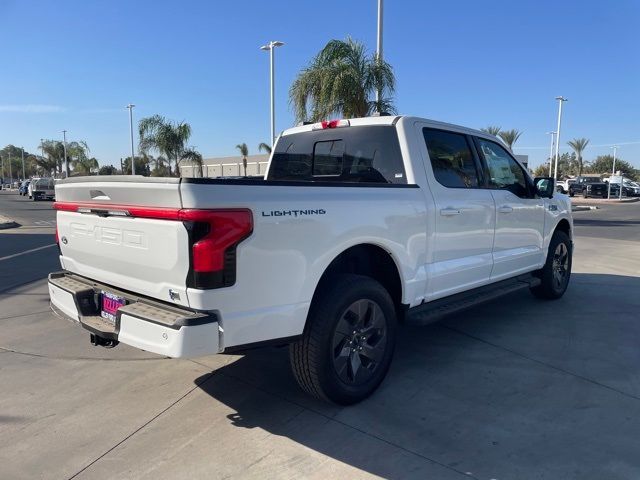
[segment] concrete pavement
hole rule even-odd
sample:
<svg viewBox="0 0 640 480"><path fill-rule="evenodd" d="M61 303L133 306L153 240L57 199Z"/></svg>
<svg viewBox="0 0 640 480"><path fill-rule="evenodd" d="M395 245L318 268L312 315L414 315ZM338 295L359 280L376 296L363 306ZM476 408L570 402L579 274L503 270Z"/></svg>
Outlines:
<svg viewBox="0 0 640 480"><path fill-rule="evenodd" d="M378 393L358 406L342 408L315 401L299 391L290 372L286 349L257 350L245 356L219 355L189 361L164 359L122 345L110 350L90 346L86 332L50 314L44 279L27 283L39 270L41 279L56 261L54 247L0 261L0 273L10 266L16 273L32 268L31 276L0 278L0 456L1 478L104 479L286 478L497 479L635 479L640 477L640 361L638 312L640 308L640 204L610 206L575 215L576 245L572 283L564 298L555 302L539 301L524 291L425 328L402 328L392 369ZM51 228L31 228L0 234L0 257L50 243Z"/></svg>

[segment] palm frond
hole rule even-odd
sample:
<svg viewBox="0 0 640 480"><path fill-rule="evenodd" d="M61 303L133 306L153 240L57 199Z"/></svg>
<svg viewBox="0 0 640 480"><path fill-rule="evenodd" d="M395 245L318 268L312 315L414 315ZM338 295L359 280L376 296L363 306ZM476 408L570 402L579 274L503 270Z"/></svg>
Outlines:
<svg viewBox="0 0 640 480"><path fill-rule="evenodd" d="M515 143L521 135L523 133L515 129L503 131L498 132L498 136L505 142L510 149L512 149Z"/></svg>
<svg viewBox="0 0 640 480"><path fill-rule="evenodd" d="M272 150L272 148L269 144L262 142L258 145L258 150L260 151L264 151L268 154L271 154Z"/></svg>
<svg viewBox="0 0 640 480"><path fill-rule="evenodd" d="M499 126L490 126L482 128L480 130L491 135L496 136L501 132L501 127Z"/></svg>

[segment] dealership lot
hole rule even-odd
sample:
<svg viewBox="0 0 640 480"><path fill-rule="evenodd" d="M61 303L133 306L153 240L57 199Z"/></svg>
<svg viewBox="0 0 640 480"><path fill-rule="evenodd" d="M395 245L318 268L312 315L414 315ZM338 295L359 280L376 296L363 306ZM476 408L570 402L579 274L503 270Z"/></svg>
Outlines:
<svg viewBox="0 0 640 480"><path fill-rule="evenodd" d="M640 477L638 449L640 434L640 324L640 203L609 205L575 214L576 247L572 281L566 296L557 302L542 302L524 292L490 303L427 328L402 328L390 375L373 398L348 409L311 400L299 391L290 373L286 348L258 350L245 356L225 355L200 358L192 361L165 359L121 345L111 351L91 346L86 332L49 312L45 274L59 268L53 245L54 215L49 202L34 203L0 191L0 214L11 215L24 227L0 232L0 457L4 478L361 478L513 479L544 478L616 479Z"/></svg>

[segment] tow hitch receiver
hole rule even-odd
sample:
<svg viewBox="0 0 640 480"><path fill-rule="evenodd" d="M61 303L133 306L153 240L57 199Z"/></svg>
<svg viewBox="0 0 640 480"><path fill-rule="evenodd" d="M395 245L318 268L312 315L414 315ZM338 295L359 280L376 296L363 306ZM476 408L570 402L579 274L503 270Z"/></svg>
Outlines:
<svg viewBox="0 0 640 480"><path fill-rule="evenodd" d="M92 345L97 346L101 346L107 348L112 348L118 345L118 340L105 338L92 333L90 335L90 341Z"/></svg>

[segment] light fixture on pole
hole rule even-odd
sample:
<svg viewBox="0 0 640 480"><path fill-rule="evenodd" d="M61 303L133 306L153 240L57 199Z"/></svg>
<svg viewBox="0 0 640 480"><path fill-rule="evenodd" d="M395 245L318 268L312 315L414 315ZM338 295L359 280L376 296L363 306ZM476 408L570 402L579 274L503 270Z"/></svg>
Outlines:
<svg viewBox="0 0 640 480"><path fill-rule="evenodd" d="M376 57L378 61L383 61L383 0L378 0L377 17L377 32L376 53ZM378 89L376 89L376 96L375 96L378 113L381 114L380 107L379 109L382 92Z"/></svg>
<svg viewBox="0 0 640 480"><path fill-rule="evenodd" d="M274 68L274 49L284 45L284 43L279 41L270 41L269 43L260 47L261 50L268 51L270 52L270 95L271 123L271 144L273 148L275 141L275 104L274 75L275 75Z"/></svg>
<svg viewBox="0 0 640 480"><path fill-rule="evenodd" d="M64 151L65 169L65 173L67 178L69 178L70 174L69 173L69 168L67 156L66 139L66 130L63 130L63 141Z"/></svg>
<svg viewBox="0 0 640 480"><path fill-rule="evenodd" d="M24 147L21 147L22 166L22 173L23 173L22 178L23 182L26 178L25 171L24 152Z"/></svg>
<svg viewBox="0 0 640 480"><path fill-rule="evenodd" d="M551 176L552 172L553 165L554 151L554 143L556 132L554 131L550 131L552 132L547 132L551 137L551 142L549 160L549 176Z"/></svg>
<svg viewBox="0 0 640 480"><path fill-rule="evenodd" d="M134 104L128 104L125 108L129 109L130 131L131 153L131 163L132 175L135 175L135 166L134 147L133 124L132 115L132 111L135 106Z"/></svg>
<svg viewBox="0 0 640 480"><path fill-rule="evenodd" d="M560 134L561 130L562 108L563 103L568 100L561 96L555 98L559 103L558 118L556 134L555 159L554 180L558 181L557 180L558 166L559 156Z"/></svg>

